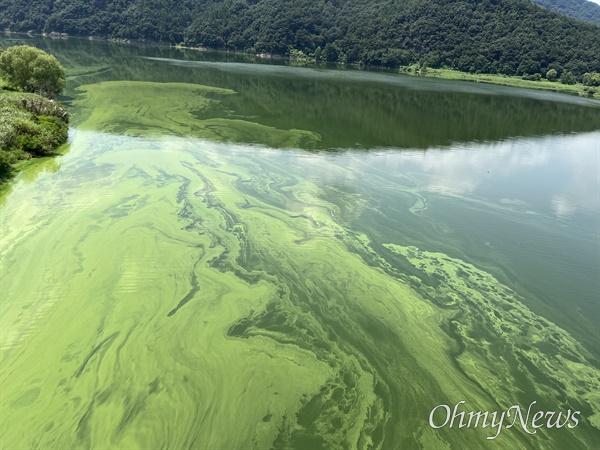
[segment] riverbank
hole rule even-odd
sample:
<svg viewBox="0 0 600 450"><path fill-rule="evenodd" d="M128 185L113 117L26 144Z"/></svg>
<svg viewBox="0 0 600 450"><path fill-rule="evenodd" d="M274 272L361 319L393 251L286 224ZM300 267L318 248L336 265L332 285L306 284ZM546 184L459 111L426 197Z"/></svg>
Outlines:
<svg viewBox="0 0 600 450"><path fill-rule="evenodd" d="M468 81L502 85L557 92L600 100L600 87L590 87L578 82L572 85L564 84L557 80L552 82L545 79L538 81L525 80L520 76L513 76L497 74L474 74L446 68L439 68L435 69L430 67L421 68L418 64L393 69L379 66L368 66L357 64L345 64L327 63L321 60L317 62L314 57L293 49L291 54L287 55L260 53L255 54L242 51L217 49L203 46L199 47L187 46L180 44L171 45L145 40L125 39L114 39L96 36L79 36L38 33L23 33L4 31L6 35L22 35L30 37L37 35L52 39L64 39L101 40L117 44L130 45L138 45L173 48L183 51L198 52L212 51L238 55L247 57L252 60L287 60L291 65L313 67L345 67L359 69L377 69L416 76Z"/></svg>
<svg viewBox="0 0 600 450"><path fill-rule="evenodd" d="M60 147L67 141L68 131L68 114L65 106L61 103L36 94L10 91L4 89L2 80L0 80L0 185L11 179L18 170L24 166L24 162L36 158L51 157L61 153Z"/></svg>
<svg viewBox="0 0 600 450"><path fill-rule="evenodd" d="M544 90L565 93L600 100L600 88L590 86L586 86L581 83L570 84L563 84L558 81L551 82L545 79L538 81L525 80L518 76L513 76L494 74L472 74L450 69L419 68L417 65L400 68L400 73L416 76L468 81L502 85L540 90Z"/></svg>
<svg viewBox="0 0 600 450"><path fill-rule="evenodd" d="M538 81L526 80L519 76L513 76L497 74L473 74L452 69L442 68L435 69L430 67L421 68L417 63L410 66L403 66L396 69L386 68L379 66L368 66L356 64L344 64L326 63L322 61L317 62L314 58L295 50L290 55L262 54L250 55L256 58L263 59L287 60L291 65L313 67L341 66L358 69L378 69L394 71L408 75L485 83L564 93L600 100L600 88L586 85L578 82L574 84L562 84L559 80L553 81L542 79ZM181 45L171 46L180 50L203 51L221 51L214 49L188 47ZM231 53L248 56L248 53L243 52L227 51Z"/></svg>
<svg viewBox="0 0 600 450"><path fill-rule="evenodd" d="M286 59L291 65L302 66L339 66L360 69L378 69L396 71L402 74L454 80L470 81L539 90L543 90L570 94L600 100L600 87L587 86L579 82L572 84L563 84L559 80L551 81L544 79L537 81L523 79L523 77L497 74L473 74L452 69L442 68L421 67L417 64L402 67L395 69L378 66L368 66L357 64L344 64L326 63L322 61L317 62L315 58L293 49L291 55L261 54L252 55L257 58L264 59ZM188 47L179 45L174 48L189 50L204 51L209 49ZM243 55L249 54L241 52L228 52Z"/></svg>

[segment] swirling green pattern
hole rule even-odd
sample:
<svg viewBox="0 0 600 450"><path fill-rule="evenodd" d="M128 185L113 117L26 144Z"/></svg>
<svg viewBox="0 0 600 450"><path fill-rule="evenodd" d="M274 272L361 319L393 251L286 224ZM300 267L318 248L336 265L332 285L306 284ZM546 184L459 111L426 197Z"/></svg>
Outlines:
<svg viewBox="0 0 600 450"><path fill-rule="evenodd" d="M85 100L77 102L83 112L87 110L90 117L82 124L81 128L136 136L142 134L146 135L169 134L192 136L221 141L246 142L253 142L274 147L290 147L309 146L320 139L318 135L312 132L297 130L282 130L239 119L212 117L201 120L196 118L219 108L219 97L236 94L230 90L192 84L118 81L120 82L103 82L88 86L83 86L79 89L87 93Z"/></svg>
<svg viewBox="0 0 600 450"><path fill-rule="evenodd" d="M77 104L82 112L69 154L62 158L58 172L41 174L35 183L19 185L2 205L0 334L2 343L0 440L3 448L124 448L275 449L516 448L593 448L600 427L599 370L590 362L594 358L565 331L527 308L519 294L476 266L446 255L379 239L352 228L353 219L376 206L362 193L318 184L306 174L308 165L297 167L267 148L215 142L248 140L274 146L294 145L298 139L319 138L308 131L271 129L251 122L199 119L197 113L230 92L194 85L110 82L83 87ZM516 427L487 442L490 430L430 429L427 415L436 404L453 404L465 399L473 410L494 411L536 400L550 410L581 409L583 418L578 429L542 430L530 437ZM351 172L323 155L297 155L332 173ZM392 187L410 196L412 189Z"/></svg>

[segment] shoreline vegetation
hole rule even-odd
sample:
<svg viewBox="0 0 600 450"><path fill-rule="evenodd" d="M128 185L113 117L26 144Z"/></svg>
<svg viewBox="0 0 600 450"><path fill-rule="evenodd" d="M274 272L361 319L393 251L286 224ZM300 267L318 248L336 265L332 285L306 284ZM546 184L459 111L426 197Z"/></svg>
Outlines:
<svg viewBox="0 0 600 450"><path fill-rule="evenodd" d="M563 77L559 78L556 70L551 69L543 76L539 73L529 75L525 73L521 76L513 75L486 73L472 73L449 68L433 68L420 63L402 66L396 69L398 73L416 76L485 83L565 93L600 100L600 73L594 71L585 74L581 77L581 81L570 72L563 73ZM290 62L302 65L317 64L321 62L318 57L306 55L300 51L291 49L288 56L279 55L257 54L256 56L262 58L288 58ZM351 67L373 67L359 64L339 64ZM192 48L180 46L176 48L187 48L193 50L207 50L203 48Z"/></svg>
<svg viewBox="0 0 600 450"><path fill-rule="evenodd" d="M410 66L400 69L400 73L411 74L409 75L455 80L459 80L500 85L524 88L538 90L543 90L563 93L585 97L600 100L600 89L596 86L588 86L579 82L572 84L564 84L559 81L550 81L546 79L541 79L536 81L517 76L512 76L496 74L474 74L451 69L443 68L437 69L414 66Z"/></svg>
<svg viewBox="0 0 600 450"><path fill-rule="evenodd" d="M290 49L287 54L255 53L220 49L201 46L187 46L182 43L171 45L144 40L110 38L99 36L74 36L63 33L54 32L48 33L23 33L4 30L4 34L13 35L41 36L52 39L80 39L97 40L126 45L143 45L175 48L181 50L197 51L202 52L211 51L253 56L260 59L287 60L293 65L306 66L332 65L341 67L358 68L371 68L414 76L467 81L563 93L593 99L600 100L600 75L597 71L589 73L589 85L585 84L574 77L568 75L563 79L559 78L556 72L549 71L543 76L538 73L523 76L485 73L471 73L449 68L435 68L416 63L416 64L401 66L393 69L372 65L353 63L331 63L320 58L320 53L310 56L299 50Z"/></svg>
<svg viewBox="0 0 600 450"><path fill-rule="evenodd" d="M62 103L53 101L37 94L8 91L0 86L0 193L3 189L4 185L23 169L33 164L37 164L36 160L44 160L49 157L54 157L64 154L68 133L68 112Z"/></svg>
<svg viewBox="0 0 600 450"><path fill-rule="evenodd" d="M588 84L578 81L576 77L567 75L564 79L559 79L555 71L543 77L538 73L530 75L516 76L499 74L477 73L471 73L448 68L433 68L418 64L406 65L395 69L391 69L359 64L338 63L337 66L355 68L370 68L388 70L392 73L396 73L415 76L484 83L563 93L600 100L600 74L596 72L587 73ZM285 55L262 53L257 53L252 56L262 59L270 59L287 60L294 65L305 66L316 66L327 63L312 56L306 55L300 51L292 49ZM167 46L175 49L197 51L224 51L218 49L202 47L189 47L181 44ZM137 44L161 46L162 44L142 41L137 42L109 39L107 41L128 44ZM246 55L249 53L243 52L228 51L228 53Z"/></svg>
<svg viewBox="0 0 600 450"><path fill-rule="evenodd" d="M4 188L7 181L13 178L15 174L24 168L31 165L30 161L59 155L64 153L68 135L69 114L66 106L56 99L64 87L65 71L54 57L36 48L28 46L14 46L5 50L0 48L0 192Z"/></svg>
<svg viewBox="0 0 600 450"><path fill-rule="evenodd" d="M434 68L419 64L412 64L393 69L393 72L415 76L477 82L538 90L543 90L570 94L600 100L600 73L596 72L587 73L582 77L588 84L579 81L571 74L558 80L556 71L552 72L552 68L543 78L539 73L530 75L516 76L499 74L477 73L471 73L448 68ZM298 65L317 65L321 62L296 50L291 50L289 55L258 54L254 56L265 59L286 59ZM359 64L337 64L343 66L357 68L381 68L377 66L367 66ZM196 48L177 45L176 48L203 51L207 48Z"/></svg>
<svg viewBox="0 0 600 450"><path fill-rule="evenodd" d="M105 36L85 36L71 35L54 31L48 33L31 31L27 33L16 32L5 29L4 33L8 35L26 35L30 37L37 36L53 39L78 39L97 40L126 45L144 45L175 48L181 50L197 51L201 52L211 51L253 56L261 59L288 60L291 64L303 66L319 65L323 64L354 68L368 68L388 70L392 73L397 73L425 77L476 82L564 93L593 99L600 100L600 73L593 71L577 78L570 72L563 73L560 78L556 70L551 69L544 74L534 73L530 75L525 73L521 76L496 73L467 72L444 67L436 68L419 63L391 68L368 64L340 62L336 63L325 60L319 47L313 55L307 55L302 51L290 47L285 54L228 50L203 46L190 46L183 43L175 44L166 44L143 39L112 38ZM583 83L585 75L588 75L587 79L588 83Z"/></svg>

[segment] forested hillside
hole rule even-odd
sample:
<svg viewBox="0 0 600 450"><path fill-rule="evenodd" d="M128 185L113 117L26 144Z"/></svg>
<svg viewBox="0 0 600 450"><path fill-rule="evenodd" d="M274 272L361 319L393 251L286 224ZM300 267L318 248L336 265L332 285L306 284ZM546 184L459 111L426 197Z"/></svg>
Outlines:
<svg viewBox="0 0 600 450"><path fill-rule="evenodd" d="M532 0L533 2L546 8L579 20L586 21L600 26L600 5L587 0Z"/></svg>
<svg viewBox="0 0 600 450"><path fill-rule="evenodd" d="M570 19L524 0L182 0L28 0L0 0L0 26L14 31L61 32L77 35L135 39L263 53L286 54L299 52L332 62L357 63L393 67L418 62L435 67L445 66L465 71L511 74L544 73L551 68L557 69L558 75L569 70L579 77L586 72L600 71L600 27Z"/></svg>

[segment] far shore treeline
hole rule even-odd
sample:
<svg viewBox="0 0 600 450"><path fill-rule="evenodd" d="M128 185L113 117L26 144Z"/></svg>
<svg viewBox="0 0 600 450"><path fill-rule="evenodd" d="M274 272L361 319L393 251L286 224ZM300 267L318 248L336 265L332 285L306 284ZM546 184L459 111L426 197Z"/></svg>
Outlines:
<svg viewBox="0 0 600 450"><path fill-rule="evenodd" d="M29 46L13 46L5 50L0 47L0 184L12 176L14 163L35 157L51 156L59 146L66 142L68 133L68 113L65 106L56 100L64 88L65 82L65 70L54 57L39 49Z"/></svg>
<svg viewBox="0 0 600 450"><path fill-rule="evenodd" d="M471 73L496 73L509 75L540 74L544 76L553 68L559 77L568 72L581 80L584 73L600 72L600 27L563 16L525 0L212 0L108 0L104 1L68 0L57 2L46 0L0 0L0 27L14 31L53 32L81 36L92 36L137 40L256 53L288 55L332 62L398 67L417 63L429 67L445 67Z"/></svg>

